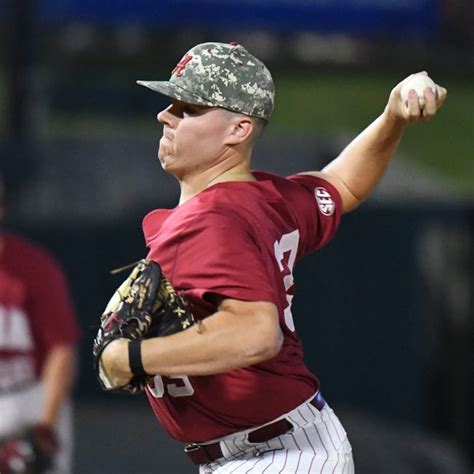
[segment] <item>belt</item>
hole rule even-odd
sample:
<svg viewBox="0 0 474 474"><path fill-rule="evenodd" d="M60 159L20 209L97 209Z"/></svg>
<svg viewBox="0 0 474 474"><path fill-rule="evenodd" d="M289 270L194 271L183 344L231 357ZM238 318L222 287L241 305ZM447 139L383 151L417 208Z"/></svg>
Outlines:
<svg viewBox="0 0 474 474"><path fill-rule="evenodd" d="M220 458L224 457L219 441L209 444L202 444L190 443L185 446L184 451L194 464L198 465L212 462ZM282 435L288 432L294 426L285 418L283 418L249 432L248 435L248 441L252 443L261 443ZM321 411L326 403L319 391L314 398L309 403Z"/></svg>

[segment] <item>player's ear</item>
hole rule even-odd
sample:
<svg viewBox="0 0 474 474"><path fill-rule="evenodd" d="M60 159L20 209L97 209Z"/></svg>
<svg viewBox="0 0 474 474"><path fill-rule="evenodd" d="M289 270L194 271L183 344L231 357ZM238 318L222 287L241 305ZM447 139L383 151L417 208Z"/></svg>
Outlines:
<svg viewBox="0 0 474 474"><path fill-rule="evenodd" d="M226 143L228 145L236 145L245 141L249 138L253 131L254 125L250 117L243 116L239 116L232 120L230 124L229 132L227 136Z"/></svg>

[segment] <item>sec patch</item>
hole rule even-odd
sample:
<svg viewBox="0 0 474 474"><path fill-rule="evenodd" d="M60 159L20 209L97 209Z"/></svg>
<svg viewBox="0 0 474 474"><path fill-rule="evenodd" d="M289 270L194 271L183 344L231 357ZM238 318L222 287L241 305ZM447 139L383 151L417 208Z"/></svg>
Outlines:
<svg viewBox="0 0 474 474"><path fill-rule="evenodd" d="M330 216L334 213L335 209L335 203L327 189L323 187L319 187L314 190L316 200L321 213L326 216Z"/></svg>

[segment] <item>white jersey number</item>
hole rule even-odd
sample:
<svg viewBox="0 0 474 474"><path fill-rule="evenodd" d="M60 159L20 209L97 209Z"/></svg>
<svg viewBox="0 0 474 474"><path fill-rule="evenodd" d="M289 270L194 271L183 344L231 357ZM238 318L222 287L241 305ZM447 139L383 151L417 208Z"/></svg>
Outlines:
<svg viewBox="0 0 474 474"><path fill-rule="evenodd" d="M166 377L166 379L176 379L181 381L178 383L170 383L164 384L163 377L159 375L155 375L153 379L153 386L147 385L153 397L158 398L162 398L166 390L169 395L176 398L179 397L190 396L194 394L194 389L191 384L187 376L180 376Z"/></svg>
<svg viewBox="0 0 474 474"><path fill-rule="evenodd" d="M275 241L274 248L275 257L279 266L280 271L283 272L288 269L290 274L284 275L283 280L288 304L284 311L285 323L289 330L295 331L295 327L291 310L291 306L293 295L288 293L288 290L294 285L293 270L297 252L299 240L299 231L296 230L290 233L284 234L279 241ZM289 252L288 260L286 264L283 263L287 252Z"/></svg>

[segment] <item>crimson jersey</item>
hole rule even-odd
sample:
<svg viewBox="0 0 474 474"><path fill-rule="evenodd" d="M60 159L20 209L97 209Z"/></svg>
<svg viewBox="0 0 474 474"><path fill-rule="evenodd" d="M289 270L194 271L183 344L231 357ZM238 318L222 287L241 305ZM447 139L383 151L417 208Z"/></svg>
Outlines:
<svg viewBox="0 0 474 474"><path fill-rule="evenodd" d="M17 390L25 387L38 379L45 358L49 349L58 344L72 343L79 338L79 330L76 323L68 290L63 273L51 256L35 245L22 238L12 234L2 234L3 247L0 253L0 394Z"/></svg>
<svg viewBox="0 0 474 474"><path fill-rule="evenodd" d="M302 347L293 322L291 305L294 289L292 271L296 261L327 243L335 233L340 219L341 199L335 188L325 180L307 175L297 175L286 178L263 172L254 172L255 182L226 182L213 185L174 209L153 211L144 218L143 227L150 259L157 261L176 289L186 296L197 319L201 319L216 312L218 298L229 298L247 301L266 301L277 305L284 340L282 349L276 357L252 366L210 376L184 376L168 377L156 376L147 388L147 395L157 417L172 437L181 441L202 442L265 423L291 410L314 394L318 388L318 379L304 366Z"/></svg>

